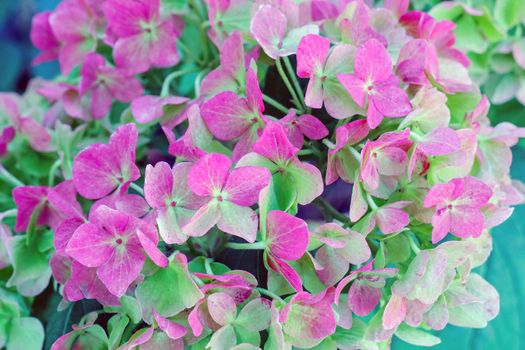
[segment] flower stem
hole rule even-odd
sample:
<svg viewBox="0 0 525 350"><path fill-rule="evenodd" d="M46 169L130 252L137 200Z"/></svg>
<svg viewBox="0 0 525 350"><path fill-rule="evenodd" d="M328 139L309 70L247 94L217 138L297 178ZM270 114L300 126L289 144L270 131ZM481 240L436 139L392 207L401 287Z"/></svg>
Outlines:
<svg viewBox="0 0 525 350"><path fill-rule="evenodd" d="M290 62L289 58L285 56L283 59L284 62L289 75L290 75L293 84L304 109L305 110L306 110L306 106L304 100L304 94L298 80L296 75Z"/></svg>
<svg viewBox="0 0 525 350"><path fill-rule="evenodd" d="M211 266L211 259L206 259L204 260L205 268L206 273L211 275L214 274Z"/></svg>
<svg viewBox="0 0 525 350"><path fill-rule="evenodd" d="M54 185L55 176L58 169L62 164L62 159L58 158L53 164L50 169L48 177L48 186L51 187Z"/></svg>
<svg viewBox="0 0 525 350"><path fill-rule="evenodd" d="M267 246L266 242L262 242L249 243L245 243L227 242L225 245L226 248L234 249L239 250L262 250L266 248Z"/></svg>
<svg viewBox="0 0 525 350"><path fill-rule="evenodd" d="M142 188L138 185L134 183L130 183L130 187L140 194L143 195L144 195L144 192Z"/></svg>
<svg viewBox="0 0 525 350"><path fill-rule="evenodd" d="M332 206L327 200L322 197L319 197L314 200L314 204L315 204L320 208L323 213L323 214L327 220L331 220L333 218L343 223L350 223L349 217L348 217L341 213Z"/></svg>
<svg viewBox="0 0 525 350"><path fill-rule="evenodd" d="M183 75L193 73L197 71L197 70L198 69L194 68L193 69L189 69L177 71L171 73L167 76L166 77L163 82L160 95L161 97L165 97L169 95L170 91L170 86L173 80Z"/></svg>
<svg viewBox="0 0 525 350"><path fill-rule="evenodd" d="M267 95L263 94L262 97L264 101L265 102L282 112L286 114L288 113L288 109L283 105L274 99Z"/></svg>
<svg viewBox="0 0 525 350"><path fill-rule="evenodd" d="M284 301L281 297L274 293L269 291L269 290L259 287L257 287L256 290L259 291L260 294L265 295L273 299L275 299L281 302L285 302Z"/></svg>
<svg viewBox="0 0 525 350"><path fill-rule="evenodd" d="M0 178L2 178L9 183L14 187L25 186L20 180L13 175L6 169L1 165L0 166Z"/></svg>
<svg viewBox="0 0 525 350"><path fill-rule="evenodd" d="M279 59L275 61L276 63L276 67L279 74L285 85L289 91L292 97L292 99L296 107L302 111L302 104L299 99L296 92L292 86L286 74L283 69L282 64L280 59Z"/></svg>
<svg viewBox="0 0 525 350"><path fill-rule="evenodd" d="M375 202L371 196L371 195L367 193L366 195L366 199L369 205L372 209L373 210L377 210L378 208L377 204Z"/></svg>
<svg viewBox="0 0 525 350"><path fill-rule="evenodd" d="M335 149L336 147L336 145L329 140L328 139L324 139L323 138L322 143L325 145L330 149Z"/></svg>
<svg viewBox="0 0 525 350"><path fill-rule="evenodd" d="M5 218L11 217L15 217L17 214L17 209L15 208L8 210L1 213L0 214L0 222Z"/></svg>

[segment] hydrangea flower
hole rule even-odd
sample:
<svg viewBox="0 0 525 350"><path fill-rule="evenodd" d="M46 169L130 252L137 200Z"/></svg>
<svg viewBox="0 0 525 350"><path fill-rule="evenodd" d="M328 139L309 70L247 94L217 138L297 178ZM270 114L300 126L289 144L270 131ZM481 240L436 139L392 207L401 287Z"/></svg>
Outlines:
<svg viewBox="0 0 525 350"><path fill-rule="evenodd" d="M169 67L175 65L179 60L179 56L175 38L179 37L181 31L180 24L171 17L164 18L161 12L161 4L160 0L149 1L143 0L134 1L112 0L104 3L102 7L108 22L108 31L117 38L114 47L113 55L117 66L132 74L145 72L151 67Z"/></svg>
<svg viewBox="0 0 525 350"><path fill-rule="evenodd" d="M220 154L211 154L203 157L191 168L188 174L188 186L195 195L205 197L206 204L201 207L184 227L183 232L189 236L201 236L205 234L215 225L223 231L242 238L249 242L253 242L256 238L257 226L257 214L249 207L257 202L260 190L269 184L270 174L268 170L260 167L252 166L242 166L230 171L232 163L228 157Z"/></svg>
<svg viewBox="0 0 525 350"><path fill-rule="evenodd" d="M484 218L481 208L488 202L492 195L491 189L484 182L472 177L454 179L447 183L434 185L430 190L426 196L423 205L428 208L433 207L435 210L432 220L433 229L432 232L432 242L436 243L442 240L449 232L456 236L465 238L470 237L476 237L480 236L484 227Z"/></svg>
<svg viewBox="0 0 525 350"><path fill-rule="evenodd" d="M104 197L109 194L117 188L126 189L130 182L139 178L140 173L135 163L135 156L138 134L134 124L127 124L118 128L111 136L109 140L109 144L94 144L86 148L76 156L73 165L73 180L76 188L79 194L86 198L93 199L98 199Z"/></svg>
<svg viewBox="0 0 525 350"><path fill-rule="evenodd" d="M367 101L367 121L370 128L376 129L385 117L401 117L407 115L412 109L409 98L404 90L399 87L398 79L393 73L391 60L387 51L383 45L375 39L371 39L358 48L355 57L355 72L352 74L338 74L338 79L359 106L363 107Z"/></svg>
<svg viewBox="0 0 525 350"><path fill-rule="evenodd" d="M147 256L151 258L153 262L159 266L164 267L168 265L167 259L157 248L158 238L156 229L152 226L141 220L101 205L94 213L89 223L83 224L76 229L66 247L66 253L81 264L87 267L96 268L97 275L112 294L118 297L122 296L134 280L139 276Z"/></svg>

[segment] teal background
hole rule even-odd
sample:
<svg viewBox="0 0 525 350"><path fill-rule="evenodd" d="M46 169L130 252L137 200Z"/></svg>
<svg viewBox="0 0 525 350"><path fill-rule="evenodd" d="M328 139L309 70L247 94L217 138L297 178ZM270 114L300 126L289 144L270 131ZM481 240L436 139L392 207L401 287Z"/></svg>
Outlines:
<svg viewBox="0 0 525 350"><path fill-rule="evenodd" d="M515 350L525 349L525 340L522 332L525 328L525 279L523 275L525 263L525 206L519 206L507 222L493 230L493 252L486 264L478 271L500 292L501 308L499 316L484 329L468 329L449 326L444 330L435 334L443 340L441 344L433 348L437 350L492 350L496 349ZM54 63L47 63L37 67L31 67L31 60L36 52L29 40L30 19L33 13L53 8L60 0L0 0L0 91L23 91L30 76L41 76L49 78L58 73L58 65ZM525 126L525 107L514 101L492 109L491 118L493 122L510 121L520 126ZM521 141L514 149L514 161L512 169L512 176L525 182L525 142ZM418 349L394 338L392 349L397 350Z"/></svg>

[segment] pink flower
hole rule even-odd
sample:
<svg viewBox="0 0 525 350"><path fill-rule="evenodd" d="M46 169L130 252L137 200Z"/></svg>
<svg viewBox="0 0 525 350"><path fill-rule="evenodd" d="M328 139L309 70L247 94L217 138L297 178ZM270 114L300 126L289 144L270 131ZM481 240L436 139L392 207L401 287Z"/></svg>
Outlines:
<svg viewBox="0 0 525 350"><path fill-rule="evenodd" d="M100 5L101 1L67 0L60 3L55 11L49 16L49 20L53 34L60 43L59 54L59 60L62 74L67 75L77 65L81 63L86 55L96 50L98 37L97 31L101 28L100 18L102 17L100 11Z"/></svg>
<svg viewBox="0 0 525 350"><path fill-rule="evenodd" d="M381 135L376 141L367 141L361 153L361 163L360 176L367 189L372 190L381 190L381 187L388 187L391 191L397 181L396 179L404 174L406 170L408 162L407 152L412 144L409 138L410 131L407 129L401 132L388 132Z"/></svg>
<svg viewBox="0 0 525 350"><path fill-rule="evenodd" d="M202 205L202 200L191 192L188 186L187 181L188 173L192 165L191 163L182 163L176 164L172 169L166 162L159 162L155 166L147 165L146 170L144 188L144 194L147 201L152 208L154 208L160 235L165 242L169 244L181 244L185 242L188 237L182 232L182 227L188 223L195 212Z"/></svg>
<svg viewBox="0 0 525 350"><path fill-rule="evenodd" d="M359 113L359 108L345 90L337 78L339 74L353 71L354 59L356 51L355 46L343 44L336 45L330 49L330 40L315 34L310 34L303 37L300 42L297 51L297 75L302 78L310 78L305 97L305 102L307 106L314 108L320 108L324 105L327 111L332 117L340 119Z"/></svg>
<svg viewBox="0 0 525 350"><path fill-rule="evenodd" d="M355 270L349 275L338 283L335 293L335 300L338 304L339 296L346 285L353 281L348 292L348 304L350 308L356 315L365 316L369 314L379 303L381 296L381 290L385 284L385 278L393 277L398 273L398 268L386 268L374 270L372 267L374 260L373 260L363 266Z"/></svg>
<svg viewBox="0 0 525 350"><path fill-rule="evenodd" d="M150 257L155 264L161 267L165 267L169 264L167 258L157 249L158 237L155 227L141 220L105 206L100 206L93 214L90 222L82 225L76 229L66 248L66 253L84 266L96 269L97 275L112 294L118 297L122 296L131 284L139 275L146 260L146 255Z"/></svg>
<svg viewBox="0 0 525 350"><path fill-rule="evenodd" d="M135 98L142 95L144 91L139 81L134 77L128 75L121 69L111 67L107 66L105 58L98 54L94 53L88 55L84 60L81 71L80 95L90 94L91 98L91 111L93 118L98 119L104 118L110 111L113 99L123 102L130 102Z"/></svg>
<svg viewBox="0 0 525 350"><path fill-rule="evenodd" d="M9 126L3 128L0 134L0 158L4 157L8 152L8 147L9 143L13 140L16 134L14 127Z"/></svg>
<svg viewBox="0 0 525 350"><path fill-rule="evenodd" d="M15 231L20 232L25 231L35 210L40 211L36 220L36 225L47 225L54 229L64 220L72 218L83 219L84 215L81 207L76 198L76 191L72 181L68 180L59 184L53 188L42 186L28 186L16 187L13 191L13 198L17 206L17 218L15 226Z"/></svg>
<svg viewBox="0 0 525 350"><path fill-rule="evenodd" d="M201 109L202 117L210 131L216 138L222 141L226 141L238 139L233 151L233 160L236 161L251 150L254 143L257 139L260 130L264 125L262 114L264 111L264 104L262 98L262 94L258 82L256 72L250 67L246 73L246 97L239 97L234 91L225 91L216 95L202 105Z"/></svg>
<svg viewBox="0 0 525 350"><path fill-rule="evenodd" d="M49 19L52 12L47 11L36 14L32 19L31 30L31 41L36 48L42 51L37 55L33 61L33 64L37 64L57 59L60 47L60 44L53 32Z"/></svg>
<svg viewBox="0 0 525 350"><path fill-rule="evenodd" d="M292 344L302 345L306 341L310 348L319 343L326 337L334 333L336 328L336 321L332 306L334 299L334 290L332 287L322 291L318 294L312 295L306 292L300 292L293 296L289 302L280 312L280 320L283 324L283 330L290 339Z"/></svg>
<svg viewBox="0 0 525 350"><path fill-rule="evenodd" d="M356 46L360 46L370 39L375 39L377 40L386 46L387 42L385 38L381 35L370 25L371 15L373 14L368 6L361 0L354 1L347 6L346 13L353 13L350 18L344 16L339 23L339 27L343 41L348 42ZM382 21L385 22L385 21L382 17Z"/></svg>
<svg viewBox="0 0 525 350"><path fill-rule="evenodd" d="M140 176L139 170L135 164L135 156L138 134L134 124L126 124L119 127L111 136L109 140L109 144L95 144L91 145L79 153L75 158L73 164L73 180L78 192L84 197L90 199L99 199L109 194L118 187L122 189L126 189L132 181L137 180Z"/></svg>
<svg viewBox="0 0 525 350"><path fill-rule="evenodd" d="M268 170L260 167L252 166L239 167L230 171L232 163L227 156L215 153L204 156L191 168L188 174L188 186L195 195L205 197L207 203L201 207L183 229L184 233L189 236L201 236L205 234L215 225L222 231L242 238L250 242L255 242L257 230L257 214L249 207L256 204L260 190L267 186L271 176Z"/></svg>
<svg viewBox="0 0 525 350"><path fill-rule="evenodd" d="M255 165L267 167L274 176L279 176L290 184L295 192L297 197L297 203L305 205L311 202L323 192L323 185L321 173L317 167L305 162L300 162L296 155L299 150L290 143L282 126L276 123L270 123L266 127L258 141L254 144L253 148L254 152L246 155L238 162L238 166L243 165Z"/></svg>
<svg viewBox="0 0 525 350"><path fill-rule="evenodd" d="M298 291L302 291L302 282L298 273L289 265L283 260L292 261L300 259L304 254L308 245L308 238L309 234L307 224L302 220L282 211L272 210L267 214L266 229L266 241L267 247L265 250L265 259L270 268L279 273L289 282L292 287Z"/></svg>
<svg viewBox="0 0 525 350"><path fill-rule="evenodd" d="M134 98L131 104L131 111L135 120L139 123L144 124L159 120L162 126L175 119L178 121L180 113L189 99L184 97L172 96L161 97L157 96L148 95L146 96L141 96Z"/></svg>
<svg viewBox="0 0 525 350"><path fill-rule="evenodd" d="M298 148L302 148L304 144L304 138L305 136L312 140L320 140L329 135L329 131L321 121L312 115L306 114L297 117L295 110L290 110L286 116L278 120L277 123L283 126L287 133L287 137L294 146Z"/></svg>
<svg viewBox="0 0 525 350"><path fill-rule="evenodd" d="M242 36L239 31L235 31L225 40L220 48L220 65L205 76L201 84L200 93L206 96L212 96L224 91L231 91L240 93L245 84L246 78L246 61L244 50Z"/></svg>
<svg viewBox="0 0 525 350"><path fill-rule="evenodd" d="M109 0L104 3L102 7L108 22L108 30L118 38L114 46L113 55L117 66L126 70L131 74L146 72L151 67L165 68L173 66L179 62L179 56L175 41L180 35L182 29L173 17L163 18L160 12L160 0L138 0L134 1L120 0Z"/></svg>
<svg viewBox="0 0 525 350"><path fill-rule="evenodd" d="M404 90L398 87L399 82L392 70L392 63L387 51L383 45L375 39L371 39L358 48L355 59L355 70L354 74L338 74L338 79L359 106L363 107L368 100L367 115L368 124L371 129L375 129L380 124L384 117L401 117L407 115L412 109L408 96Z"/></svg>
<svg viewBox="0 0 525 350"><path fill-rule="evenodd" d="M362 233L366 234L370 233L377 225L383 234L389 234L401 231L405 227L411 222L408 214L403 209L412 203L409 201L396 201L398 202L389 203L374 209L364 217ZM352 218L353 221L358 220L357 216Z"/></svg>
<svg viewBox="0 0 525 350"><path fill-rule="evenodd" d="M336 181L340 177L344 181L350 183L354 183L356 172L359 168L360 164L360 155L352 146L362 141L368 135L369 129L365 119L360 119L336 128L335 133L335 138L336 142L335 147L328 150L326 177L326 184L329 185Z"/></svg>
<svg viewBox="0 0 525 350"><path fill-rule="evenodd" d="M425 197L423 204L425 208L436 208L432 220L432 242L436 243L442 240L449 232L458 237L464 238L473 237L479 237L483 230L485 220L481 208L486 205L492 195L492 190L485 183L473 177L467 176L468 177L454 179L447 183L434 185Z"/></svg>
<svg viewBox="0 0 525 350"><path fill-rule="evenodd" d="M293 54L297 49L300 39L307 34L317 34L319 30L318 26L314 24L307 24L299 27L298 23L293 23L291 19L287 18L287 13L273 5L264 4L259 7L252 18L250 26L250 31L252 35L269 57L275 59Z"/></svg>

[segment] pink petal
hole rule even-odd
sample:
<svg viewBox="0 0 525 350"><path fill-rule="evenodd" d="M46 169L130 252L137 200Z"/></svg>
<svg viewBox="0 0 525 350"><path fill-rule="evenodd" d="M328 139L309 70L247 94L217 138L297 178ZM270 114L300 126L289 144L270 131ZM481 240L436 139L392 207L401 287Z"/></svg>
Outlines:
<svg viewBox="0 0 525 350"><path fill-rule="evenodd" d="M230 174L223 189L228 195L228 200L240 206L252 206L257 202L260 190L269 184L271 178L271 174L268 169L260 167L250 166L241 167L235 168Z"/></svg>
<svg viewBox="0 0 525 350"><path fill-rule="evenodd" d="M301 78L307 78L316 73L316 69L322 69L330 48L330 41L327 39L318 35L310 34L303 37L302 38L297 49L297 75Z"/></svg>
<svg viewBox="0 0 525 350"><path fill-rule="evenodd" d="M455 235L459 237L465 238L472 237L479 237L483 231L484 225L484 216L481 210L467 206L455 206L450 213L450 232Z"/></svg>
<svg viewBox="0 0 525 350"><path fill-rule="evenodd" d="M146 253L156 265L163 268L167 267L169 263L168 259L158 248L156 243L152 241L149 237L144 234L140 228L136 232L139 240ZM151 230L155 230L153 226ZM155 233L156 236L156 232Z"/></svg>
<svg viewBox="0 0 525 350"><path fill-rule="evenodd" d="M163 317L157 312L153 309L153 314L159 328L160 329L165 332L167 336L171 339L176 340L181 338L186 335L186 328L178 323L175 322Z"/></svg>
<svg viewBox="0 0 525 350"><path fill-rule="evenodd" d="M384 85L376 88L376 94L370 95L369 99L373 103L375 108L381 113L379 114L389 117L400 117L405 116L411 112L412 108L409 97L405 91L393 85Z"/></svg>
<svg viewBox="0 0 525 350"><path fill-rule="evenodd" d="M372 82L384 81L392 75L392 63L389 55L385 47L380 42L375 39L369 40L358 49L355 58L355 70L356 74L361 80L365 81L370 78Z"/></svg>
<svg viewBox="0 0 525 350"><path fill-rule="evenodd" d="M463 188L462 193L455 201L455 203L465 204L476 207L481 207L487 203L492 196L492 191L490 187L482 181L472 176L468 176L463 179Z"/></svg>
<svg viewBox="0 0 525 350"><path fill-rule="evenodd" d="M219 208L221 215L216 227L225 232L242 238L251 243L255 241L257 232L258 223L258 219L257 215L250 207L240 206L228 201L225 201L219 204Z"/></svg>
<svg viewBox="0 0 525 350"><path fill-rule="evenodd" d="M223 186L226 182L229 170L232 164L231 160L225 155L214 153L205 156L195 163L188 173L188 185L195 194L201 196L211 196L215 194L214 191L218 191L222 190Z"/></svg>
<svg viewBox="0 0 525 350"><path fill-rule="evenodd" d="M305 95L305 104L310 107L315 108L322 108L323 102L323 84L322 79L316 76L312 76L309 81Z"/></svg>
<svg viewBox="0 0 525 350"><path fill-rule="evenodd" d="M246 73L246 94L248 105L252 111L257 111L262 114L264 111L264 105L262 97L262 93L260 89L256 71L249 67Z"/></svg>
<svg viewBox="0 0 525 350"><path fill-rule="evenodd" d="M429 156L436 156L449 154L457 151L461 149L461 141L459 137L453 129L447 128L438 128L433 130L430 134L426 135L424 141L420 142L417 148L426 155Z"/></svg>
<svg viewBox="0 0 525 350"><path fill-rule="evenodd" d="M365 82L360 78L353 74L338 74L337 79L349 94L359 107L363 107L365 103L365 87L364 89Z"/></svg>
<svg viewBox="0 0 525 350"><path fill-rule="evenodd" d="M218 206L212 202L205 205L199 209L187 224L183 228L183 233L189 236L199 237L204 235L218 222L221 217L220 212Z"/></svg>
<svg viewBox="0 0 525 350"><path fill-rule="evenodd" d="M129 2L125 0L110 0L103 4L102 8L107 19L110 28L113 33L119 37L125 37L134 35L138 33L143 29L140 27L141 22L148 22L158 16L159 12L159 0L142 0Z"/></svg>
<svg viewBox="0 0 525 350"><path fill-rule="evenodd" d="M384 206L379 209L376 214L376 222L380 229L384 234L388 234L400 231L410 223L409 216L405 211L401 209Z"/></svg>
<svg viewBox="0 0 525 350"><path fill-rule="evenodd" d="M247 131L252 124L250 116L251 112L246 99L238 97L234 92L228 91L220 93L212 98L202 105L201 110L201 115L210 131L214 136L220 140L231 140L240 136Z"/></svg>
<svg viewBox="0 0 525 350"><path fill-rule="evenodd" d="M278 51L275 46L277 42L282 44L287 28L287 19L283 13L276 7L269 5L261 5L253 16L250 25L250 32L268 56L274 59L278 59Z"/></svg>
<svg viewBox="0 0 525 350"><path fill-rule="evenodd" d="M267 238L269 242L269 248L272 255L280 259L289 260L296 260L302 257L305 252L308 245L308 238L309 234L307 224L302 220L282 211L272 210L267 214Z"/></svg>
<svg viewBox="0 0 525 350"><path fill-rule="evenodd" d="M275 162L285 161L293 157L299 150L291 144L286 135L284 128L280 125L276 123L268 123L259 139L253 146L253 150L257 153Z"/></svg>
<svg viewBox="0 0 525 350"><path fill-rule="evenodd" d="M146 259L144 255L138 246L127 244L124 250L115 249L111 258L97 269L97 275L111 293L118 297L123 296L131 284L139 275Z"/></svg>
<svg viewBox="0 0 525 350"><path fill-rule="evenodd" d="M400 148L394 147L386 147L382 148L377 157L377 169L380 174L388 176L400 176L405 172L408 161L408 159L405 151Z"/></svg>
<svg viewBox="0 0 525 350"><path fill-rule="evenodd" d="M61 255L66 256L66 248L70 240L77 228L85 222L79 218L72 218L63 221L55 230L54 235L54 244L56 253Z"/></svg>
<svg viewBox="0 0 525 350"><path fill-rule="evenodd" d="M89 223L88 224L84 224L77 228L66 247L66 253L82 264L88 267L97 267L107 262L115 253L115 249L112 245L112 235L108 233L97 225Z"/></svg>
<svg viewBox="0 0 525 350"><path fill-rule="evenodd" d="M232 323L235 319L237 315L237 308L234 299L226 293L221 292L212 294L208 298L208 309L213 320L219 324L223 326Z"/></svg>
<svg viewBox="0 0 525 350"><path fill-rule="evenodd" d="M450 232L451 228L451 222L452 218L449 210L437 210L434 214L432 218L432 243L436 243L440 241Z"/></svg>
<svg viewBox="0 0 525 350"><path fill-rule="evenodd" d="M365 316L369 314L378 304L381 298L381 289L369 286L365 283L356 280L350 287L348 294L348 304L351 310L356 314L360 316Z"/></svg>
<svg viewBox="0 0 525 350"><path fill-rule="evenodd" d="M136 121L140 123L148 123L154 120L159 119L164 116L164 106L182 105L188 101L188 99L184 97L172 96L166 97L162 97L147 95L149 96L141 96L134 99L131 104L131 111Z"/></svg>
<svg viewBox="0 0 525 350"><path fill-rule="evenodd" d="M385 309L383 316L383 327L388 330L390 329L394 329L405 319L407 312L407 307L406 300L402 297L392 294L390 299Z"/></svg>
<svg viewBox="0 0 525 350"><path fill-rule="evenodd" d="M374 103L374 99L370 98L369 99L368 107L366 113L368 125L370 129L374 129L378 127L381 123L385 116L378 110Z"/></svg>
<svg viewBox="0 0 525 350"><path fill-rule="evenodd" d="M302 281L298 273L289 265L283 261L277 258L270 256L267 261L270 268L275 271L281 274L290 284L296 291L301 292L302 290Z"/></svg>
<svg viewBox="0 0 525 350"><path fill-rule="evenodd" d="M434 207L435 206L444 204L447 200L451 199L454 192L455 187L454 183L450 182L446 184L437 184L433 186L427 194L422 205L426 208Z"/></svg>
<svg viewBox="0 0 525 350"><path fill-rule="evenodd" d="M156 40L150 44L148 49L150 62L153 67L166 68L176 65L179 61L179 55L175 40L172 39L179 37L178 31L172 19L169 19L161 23L156 29L157 35Z"/></svg>
<svg viewBox="0 0 525 350"><path fill-rule="evenodd" d="M299 116L298 120L298 124L299 128L303 134L312 140L320 140L328 136L329 131L326 127L320 120L315 117L311 115L306 114Z"/></svg>
<svg viewBox="0 0 525 350"><path fill-rule="evenodd" d="M37 206L41 203L44 203L47 199L48 188L44 186L21 186L14 189L12 193L14 201L17 207L17 214L16 218L15 231L21 232L26 230L32 215ZM37 223L39 225L46 224L47 218L44 210L38 218Z"/></svg>
<svg viewBox="0 0 525 350"><path fill-rule="evenodd" d="M149 164L146 166L144 186L144 194L147 202L154 208L162 208L167 206L167 200L170 199L173 189L173 177L171 167L165 162L159 162L154 167Z"/></svg>

